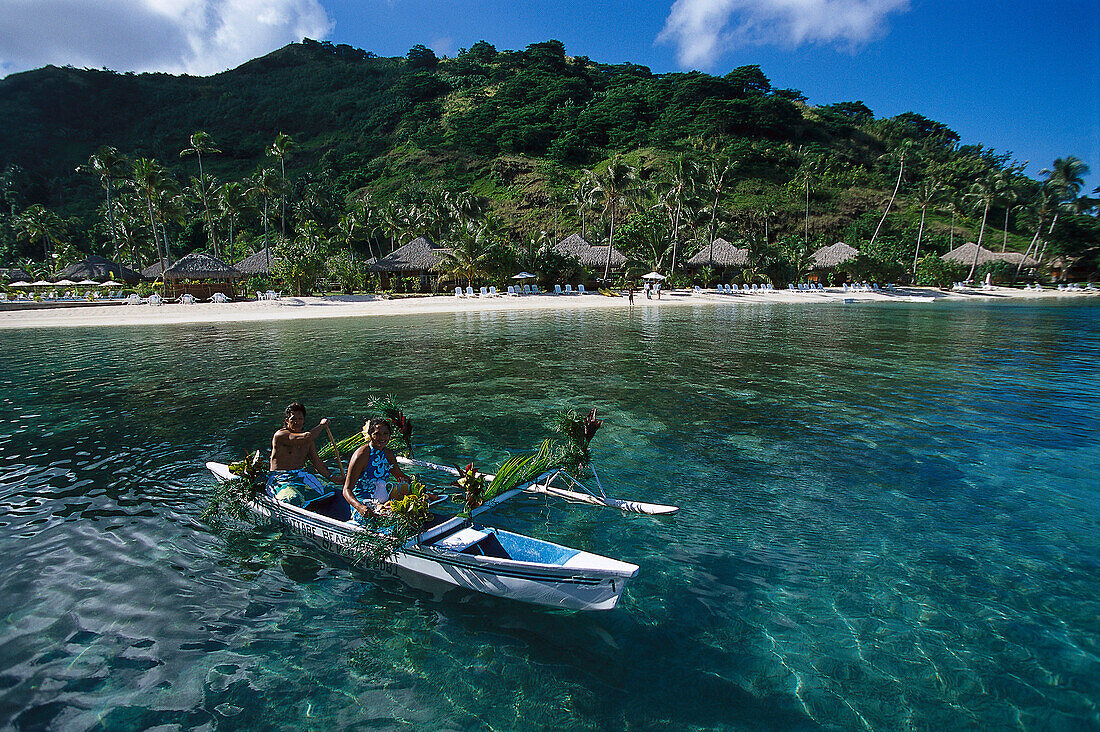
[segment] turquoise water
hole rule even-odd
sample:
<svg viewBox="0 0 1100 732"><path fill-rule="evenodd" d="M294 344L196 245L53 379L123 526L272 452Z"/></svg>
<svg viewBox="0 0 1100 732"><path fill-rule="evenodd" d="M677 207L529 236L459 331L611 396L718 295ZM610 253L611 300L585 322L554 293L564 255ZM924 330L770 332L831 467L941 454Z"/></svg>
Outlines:
<svg viewBox="0 0 1100 732"><path fill-rule="evenodd" d="M688 307L628 312L485 313L283 323L4 332L0 345L0 598L0 727L20 729L857 729L1100 729L1100 437L1100 306L932 305ZM326 558L271 529L216 536L199 518L210 482L202 462L232 459L267 442L286 402L300 397L317 417L331 415L341 436L358 428L367 392L398 394L414 418L419 457L491 464L542 439L544 418L562 406L597 407L608 420L594 443L601 478L614 495L682 505L676 517L627 515L532 497L503 505L490 523L637 563L642 570L615 612L586 614L546 610L467 593L436 594Z"/></svg>

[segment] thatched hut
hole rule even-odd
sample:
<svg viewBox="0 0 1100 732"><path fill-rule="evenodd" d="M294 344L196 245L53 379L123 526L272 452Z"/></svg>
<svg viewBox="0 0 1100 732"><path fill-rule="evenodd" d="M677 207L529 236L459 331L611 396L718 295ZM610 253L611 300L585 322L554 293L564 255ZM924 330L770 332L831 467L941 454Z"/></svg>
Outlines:
<svg viewBox="0 0 1100 732"><path fill-rule="evenodd" d="M433 276L437 278L446 248L438 245L426 237L419 237L372 263L369 270L380 275L382 287L388 290L390 286L390 278L419 276L420 280L420 289L425 290L431 286Z"/></svg>
<svg viewBox="0 0 1100 732"><path fill-rule="evenodd" d="M245 276L249 276L266 275L270 274L270 265L273 260L274 255L269 247L261 250L239 261L234 267Z"/></svg>
<svg viewBox="0 0 1100 732"><path fill-rule="evenodd" d="M5 283L19 281L29 282L32 278L30 274L19 268L0 268L0 281Z"/></svg>
<svg viewBox="0 0 1100 732"><path fill-rule="evenodd" d="M202 299L209 298L216 292L221 292L230 296L234 294L233 283L243 276L239 271L219 259L203 253L191 253L179 259L165 270L163 274L168 296L173 297L187 293Z"/></svg>
<svg viewBox="0 0 1100 732"><path fill-rule="evenodd" d="M837 242L832 245L822 247L812 253L812 265L815 270L830 270L856 259L860 254L859 250L843 242Z"/></svg>
<svg viewBox="0 0 1100 732"><path fill-rule="evenodd" d="M555 244L554 249L564 256L574 258L585 268L602 270L607 264L609 246L605 245L592 245L580 235L575 233ZM613 269L623 268L626 264L628 259L618 249L610 248L610 264Z"/></svg>
<svg viewBox="0 0 1100 732"><path fill-rule="evenodd" d="M744 267L748 265L748 248L738 248L723 238L716 238L713 242L713 246L705 245L684 264L686 268L696 268L710 266L721 268L736 267Z"/></svg>
<svg viewBox="0 0 1100 732"><path fill-rule="evenodd" d="M981 265L996 262L1005 262L1012 265L1021 265L1027 267L1033 267L1039 264L1037 260L1017 252L994 252L983 247L978 247L974 242L968 242L940 256L943 260L970 266L974 263L975 254L977 250L977 264Z"/></svg>
<svg viewBox="0 0 1100 732"><path fill-rule="evenodd" d="M141 269L140 273L142 278L148 280L156 280L161 278L164 270L164 265L161 260L157 260L156 262Z"/></svg>
<svg viewBox="0 0 1100 732"><path fill-rule="evenodd" d="M141 278L141 274L129 268L97 255L93 255L79 263L71 265L60 272L59 277L72 280L98 280L103 281L111 279L132 284L138 282Z"/></svg>

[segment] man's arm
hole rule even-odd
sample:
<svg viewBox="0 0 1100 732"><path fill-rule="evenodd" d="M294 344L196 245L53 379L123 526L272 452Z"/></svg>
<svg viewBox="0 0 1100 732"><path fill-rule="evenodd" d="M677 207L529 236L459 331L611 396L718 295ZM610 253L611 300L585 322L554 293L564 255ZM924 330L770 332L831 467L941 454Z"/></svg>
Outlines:
<svg viewBox="0 0 1100 732"><path fill-rule="evenodd" d="M298 433L293 433L285 431L287 440L292 442L303 441L310 441L315 440L329 423L328 418L323 418L316 427L306 432Z"/></svg>
<svg viewBox="0 0 1100 732"><path fill-rule="evenodd" d="M334 477L324 463L319 457L315 442L310 442L308 456L317 473L331 482L343 482L339 479L344 476L338 476Z"/></svg>

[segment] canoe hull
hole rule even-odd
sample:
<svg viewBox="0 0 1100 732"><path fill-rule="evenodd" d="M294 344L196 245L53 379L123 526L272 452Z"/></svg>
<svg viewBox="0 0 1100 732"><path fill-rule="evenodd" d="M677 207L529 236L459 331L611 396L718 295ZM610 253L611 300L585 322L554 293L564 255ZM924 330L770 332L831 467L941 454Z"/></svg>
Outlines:
<svg viewBox="0 0 1100 732"><path fill-rule="evenodd" d="M431 544L450 532L469 525L468 520L453 518L413 539L377 568L402 578L409 574L445 585L542 606L576 610L609 610L616 607L625 587L639 569L635 565L494 529L475 528L494 533L505 540L530 542L574 553L566 564L521 561L439 548ZM259 495L248 506L257 522L277 524L320 549L356 562L359 558L351 546L358 527L284 503L266 495ZM206 464L220 482L229 479L227 467L219 463Z"/></svg>

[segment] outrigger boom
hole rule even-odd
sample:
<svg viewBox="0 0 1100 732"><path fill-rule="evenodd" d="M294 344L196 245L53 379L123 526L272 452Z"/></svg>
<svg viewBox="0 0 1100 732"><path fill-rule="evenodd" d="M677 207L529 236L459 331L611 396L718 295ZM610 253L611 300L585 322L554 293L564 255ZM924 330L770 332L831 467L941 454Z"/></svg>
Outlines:
<svg viewBox="0 0 1100 732"><path fill-rule="evenodd" d="M573 477L561 470L553 470L541 475L527 487L512 490L498 496L477 509L472 513L479 513L523 491L557 497L573 502L613 508L628 512L656 515L669 515L677 513L679 508L675 506L617 499L595 494ZM453 467L397 456L398 463L433 469L458 476L460 472ZM553 480L562 474L573 484L584 491L571 490L552 485ZM494 476L485 474L486 480L491 481Z"/></svg>

